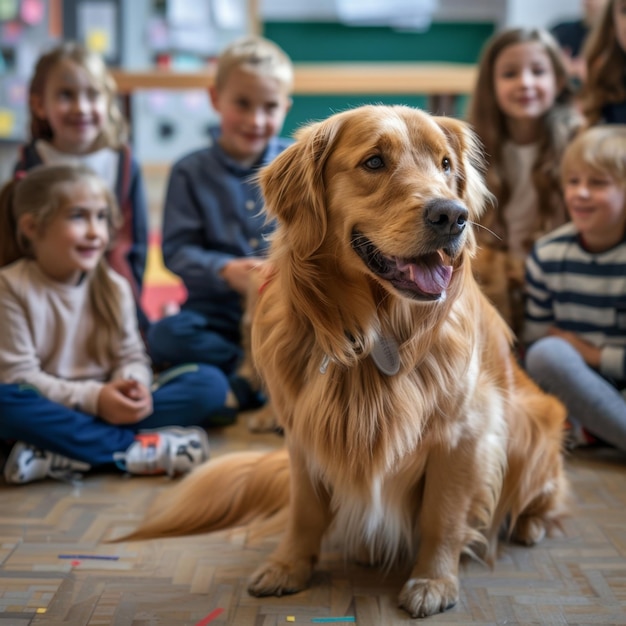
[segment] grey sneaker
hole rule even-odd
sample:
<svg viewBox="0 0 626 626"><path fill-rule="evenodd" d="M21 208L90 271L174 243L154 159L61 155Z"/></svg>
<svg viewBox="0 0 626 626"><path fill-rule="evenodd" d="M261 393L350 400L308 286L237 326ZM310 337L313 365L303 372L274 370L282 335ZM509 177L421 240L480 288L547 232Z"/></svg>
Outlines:
<svg viewBox="0 0 626 626"><path fill-rule="evenodd" d="M3 474L6 482L10 484L22 484L44 479L48 477L60 480L69 480L76 478L76 474L88 471L91 467L89 464L68 458L61 455L52 453L23 442L16 442L13 447L6 461Z"/></svg>
<svg viewBox="0 0 626 626"><path fill-rule="evenodd" d="M143 475L167 474L169 477L187 473L205 461L209 458L209 443L207 433L200 427L169 427L160 429L143 431L136 434L134 443L124 452L116 453L113 458L119 468L131 474Z"/></svg>

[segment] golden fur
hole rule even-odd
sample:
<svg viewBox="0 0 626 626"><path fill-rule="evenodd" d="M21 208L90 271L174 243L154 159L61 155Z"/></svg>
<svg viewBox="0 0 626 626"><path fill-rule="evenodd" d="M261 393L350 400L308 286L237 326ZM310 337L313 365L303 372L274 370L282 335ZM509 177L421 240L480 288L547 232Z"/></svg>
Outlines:
<svg viewBox="0 0 626 626"><path fill-rule="evenodd" d="M298 140L261 173L268 213L280 222L270 252L275 273L260 297L253 326L253 351L285 433L287 449L269 455L251 452L218 458L195 471L152 509L142 526L126 538L146 538L213 530L284 512L284 536L274 553L252 576L248 590L256 596L288 594L306 588L327 532L342 540L349 557L387 565L410 561L412 570L398 600L411 616L426 616L445 610L458 600L458 565L463 551L491 558L499 530L528 545L539 540L563 515L567 487L560 449L565 410L557 400L541 392L522 372L511 355L510 332L475 284L469 262L475 246L471 222L476 221L488 196L480 176L481 154L466 124L406 107L367 106L344 112L301 130ZM371 355L381 337L392 337L398 344L399 372L389 375L380 370Z"/></svg>
<svg viewBox="0 0 626 626"><path fill-rule="evenodd" d="M238 370L238 375L247 380L255 391L263 391L267 394L263 387L263 383L257 367L255 366L252 355L251 344L252 322L261 291L264 289L270 277L271 268L265 263L254 270L251 275L244 303L244 312L242 317L241 328L242 345L244 358ZM278 427L274 410L269 399L261 408L245 411L245 418L248 428L252 432L261 432L276 431Z"/></svg>

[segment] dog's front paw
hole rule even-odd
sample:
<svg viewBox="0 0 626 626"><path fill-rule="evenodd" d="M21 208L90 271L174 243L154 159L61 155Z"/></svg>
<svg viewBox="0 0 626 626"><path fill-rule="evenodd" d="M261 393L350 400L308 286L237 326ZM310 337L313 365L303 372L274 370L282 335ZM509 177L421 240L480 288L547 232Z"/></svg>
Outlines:
<svg viewBox="0 0 626 626"><path fill-rule="evenodd" d="M455 605L458 600L458 579L454 577L433 579L421 578L412 578L407 581L400 593L399 600L399 606L405 610L414 618L421 618L445 611Z"/></svg>
<svg viewBox="0 0 626 626"><path fill-rule="evenodd" d="M312 563L301 560L290 564L271 561L260 568L253 574L249 582L248 591L252 596L264 596L273 595L278 596L295 593L307 587L312 571Z"/></svg>

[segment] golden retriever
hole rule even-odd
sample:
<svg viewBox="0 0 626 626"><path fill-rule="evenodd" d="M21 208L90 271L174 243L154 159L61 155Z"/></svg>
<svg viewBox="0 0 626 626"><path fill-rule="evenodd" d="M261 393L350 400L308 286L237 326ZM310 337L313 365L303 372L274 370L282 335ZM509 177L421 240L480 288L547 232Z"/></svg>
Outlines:
<svg viewBox="0 0 626 626"><path fill-rule="evenodd" d="M523 373L512 356L510 331L473 280L470 260L476 246L472 228L488 196L481 177L481 151L465 123L402 106L367 106L340 113L300 130L296 142L260 173L268 213L279 221L270 256L275 271L259 298L253 328L253 351L286 437L286 449L269 454L246 452L223 456L202 466L158 501L139 528L127 538L146 538L215 530L285 511L284 536L270 558L252 575L248 590L255 596L291 594L307 587L326 533L342 540L348 556L387 566L409 561L412 568L398 601L413 618L432 615L454 605L459 598L458 563L463 552L490 559L500 530L523 544L534 544L564 516L567 487L560 453L565 411L556 399L541 392Z"/></svg>

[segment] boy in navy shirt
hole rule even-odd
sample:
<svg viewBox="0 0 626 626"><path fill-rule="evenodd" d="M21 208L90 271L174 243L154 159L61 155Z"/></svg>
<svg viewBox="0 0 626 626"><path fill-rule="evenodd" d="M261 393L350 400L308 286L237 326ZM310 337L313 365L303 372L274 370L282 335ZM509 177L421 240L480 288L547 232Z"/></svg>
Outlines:
<svg viewBox="0 0 626 626"><path fill-rule="evenodd" d="M163 254L165 265L183 280L189 296L178 313L155 323L147 336L152 358L158 367L188 362L202 362L216 365L228 375L240 409L252 408L260 403L259 398L235 372L242 356L240 329L243 296L247 293L252 269L263 264L267 246L267 237L275 227L261 214L262 196L254 175L291 143L278 137L291 103L290 93L293 81L293 68L290 59L280 48L268 40L254 36L235 41L219 57L214 85L210 89L211 103L222 119L219 128L212 129L210 146L183 157L173 166L166 196L163 227Z"/></svg>

